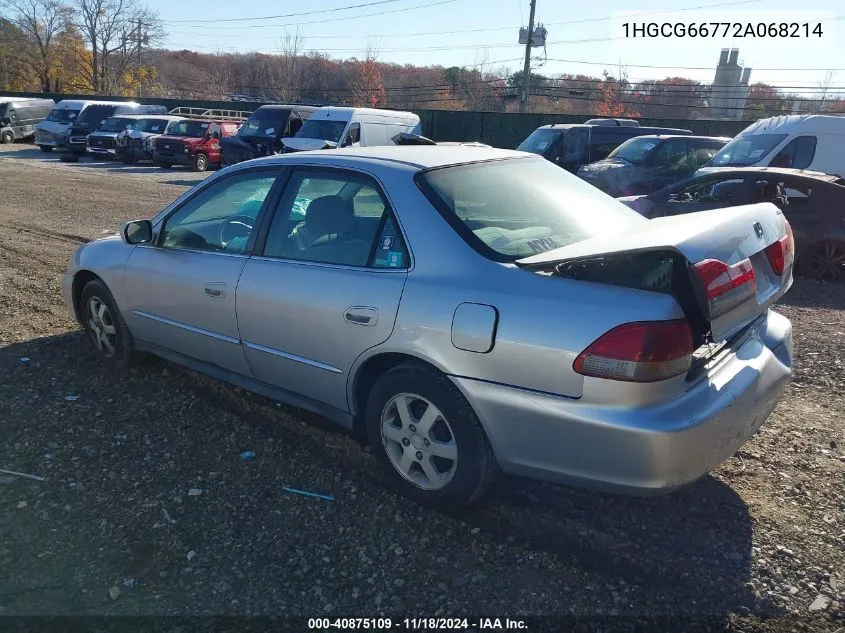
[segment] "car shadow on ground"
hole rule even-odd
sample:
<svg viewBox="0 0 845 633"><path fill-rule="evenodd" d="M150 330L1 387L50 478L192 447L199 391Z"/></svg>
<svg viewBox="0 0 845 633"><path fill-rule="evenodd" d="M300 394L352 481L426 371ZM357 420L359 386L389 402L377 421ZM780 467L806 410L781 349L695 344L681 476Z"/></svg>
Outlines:
<svg viewBox="0 0 845 633"><path fill-rule="evenodd" d="M778 303L782 305L805 308L836 310L845 310L845 284L834 282L824 282L803 277L797 279L790 289Z"/></svg>
<svg viewBox="0 0 845 633"><path fill-rule="evenodd" d="M414 504L387 492L370 456L352 441L333 435L326 440L327 428L306 430L301 422L317 418L203 378L163 361L153 360L131 370L114 372L103 366L89 348L87 340L79 331L13 344L0 350L0 382L28 392L24 404L8 417L10 443L23 436L35 444L72 432L79 444L102 459L115 450L106 445L119 429L138 429L139 435L124 437L121 468L129 472L161 472L165 479L152 479L141 488L148 499L167 497L169 481L200 471L209 462L226 477L240 478L243 474L226 475L221 438L263 436L294 447L313 470L332 480L386 495L387 501L368 511L389 516ZM653 498L623 497L503 476L484 500L471 508L451 515L494 541L497 547L549 552L563 565L605 578L618 598L620 612L635 611L653 589L671 597L672 604L662 604L662 614L727 618L730 613L778 614L773 606L760 603L751 590L752 526L747 505L732 489L711 475L671 495ZM92 434L84 421L46 415L39 408L46 397L60 402L65 393L84 393L81 405L107 413L98 423L106 425L107 433ZM74 480L101 485L103 472L112 467L95 459L74 462ZM261 521L257 533L241 533L258 552L272 532L298 528L294 525ZM268 464L265 478L286 481L291 475L284 459ZM534 583L538 592L547 591L538 575L513 568L513 583ZM252 488L247 480L237 484L244 498L263 498L268 492ZM171 412L167 393L186 395L191 404ZM236 416L222 429L209 428L209 415L219 423L224 413ZM212 506L196 524L213 526L218 519ZM140 438L149 436L162 443L161 451L149 451ZM19 469L38 472L38 460L19 464ZM178 467L167 463L174 454L181 456ZM108 507L107 497L97 498L98 508ZM608 587L595 587L595 591L609 593ZM60 529L78 529L70 523ZM437 522L431 530L443 530Z"/></svg>

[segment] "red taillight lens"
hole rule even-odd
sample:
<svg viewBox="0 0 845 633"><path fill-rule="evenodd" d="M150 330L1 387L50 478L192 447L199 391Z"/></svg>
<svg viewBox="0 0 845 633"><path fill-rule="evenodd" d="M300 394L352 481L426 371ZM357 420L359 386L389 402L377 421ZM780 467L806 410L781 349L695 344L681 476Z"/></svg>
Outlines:
<svg viewBox="0 0 845 633"><path fill-rule="evenodd" d="M792 266L794 259L794 239L791 227L787 221L787 232L784 236L766 248L765 252L775 274L781 275Z"/></svg>
<svg viewBox="0 0 845 633"><path fill-rule="evenodd" d="M633 382L653 382L667 379L687 372L690 366L693 350L693 338L690 324L684 319L668 321L637 322L621 325L609 331L594 342L578 356L573 365L574 370L581 375Z"/></svg>
<svg viewBox="0 0 845 633"><path fill-rule="evenodd" d="M751 262L747 259L730 266L718 260L703 260L694 266L704 285L711 319L723 315L756 295L756 282L753 268Z"/></svg>

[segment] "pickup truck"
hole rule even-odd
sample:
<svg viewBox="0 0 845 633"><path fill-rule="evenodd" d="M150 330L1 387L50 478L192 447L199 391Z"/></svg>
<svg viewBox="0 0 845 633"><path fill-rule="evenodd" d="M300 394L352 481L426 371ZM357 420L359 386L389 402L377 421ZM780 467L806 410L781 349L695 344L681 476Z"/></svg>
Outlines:
<svg viewBox="0 0 845 633"><path fill-rule="evenodd" d="M186 117L167 115L147 115L138 119L138 120L131 128L118 133L116 140L116 153L118 159L127 164L132 164L142 161L153 161L152 144L155 139L161 136L171 134L178 123Z"/></svg>
<svg viewBox="0 0 845 633"><path fill-rule="evenodd" d="M236 121L195 119L186 119L175 124L167 135L156 138L152 144L153 163L162 168L169 168L176 164L190 166L196 171L206 171L210 165L219 166L222 160L219 138L233 136L237 133L240 123Z"/></svg>

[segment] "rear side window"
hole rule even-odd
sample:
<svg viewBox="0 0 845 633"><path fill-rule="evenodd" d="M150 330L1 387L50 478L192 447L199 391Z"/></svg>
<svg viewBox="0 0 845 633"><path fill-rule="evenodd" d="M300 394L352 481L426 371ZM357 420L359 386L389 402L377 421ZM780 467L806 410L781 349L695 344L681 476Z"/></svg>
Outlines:
<svg viewBox="0 0 845 633"><path fill-rule="evenodd" d="M816 136L799 136L788 143L771 161L770 166L775 167L783 167L799 169L806 169L812 162L815 152L817 141Z"/></svg>
<svg viewBox="0 0 845 633"><path fill-rule="evenodd" d="M649 221L586 182L540 158L524 158L452 166L421 172L416 180L431 202L468 244L484 255L496 261L513 261L596 237L621 233L636 223Z"/></svg>
<svg viewBox="0 0 845 633"><path fill-rule="evenodd" d="M590 161L596 161L606 158L615 149L625 141L632 137L631 135L605 129L598 127L591 129L590 138Z"/></svg>

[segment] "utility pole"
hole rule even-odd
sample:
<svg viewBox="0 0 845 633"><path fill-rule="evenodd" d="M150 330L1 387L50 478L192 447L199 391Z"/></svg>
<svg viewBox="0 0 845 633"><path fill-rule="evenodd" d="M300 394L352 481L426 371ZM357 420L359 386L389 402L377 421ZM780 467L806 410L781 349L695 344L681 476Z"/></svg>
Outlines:
<svg viewBox="0 0 845 633"><path fill-rule="evenodd" d="M528 34L526 44L524 65L523 74L523 84L519 110L522 113L526 112L528 103L531 52L533 41L534 20L536 4L536 0L531 0L530 5L530 12L528 30Z"/></svg>
<svg viewBox="0 0 845 633"><path fill-rule="evenodd" d="M142 94L142 78L141 63L142 65L141 57L142 35L142 21L140 17L138 20L137 43L137 58L138 80L138 100L140 101Z"/></svg>

